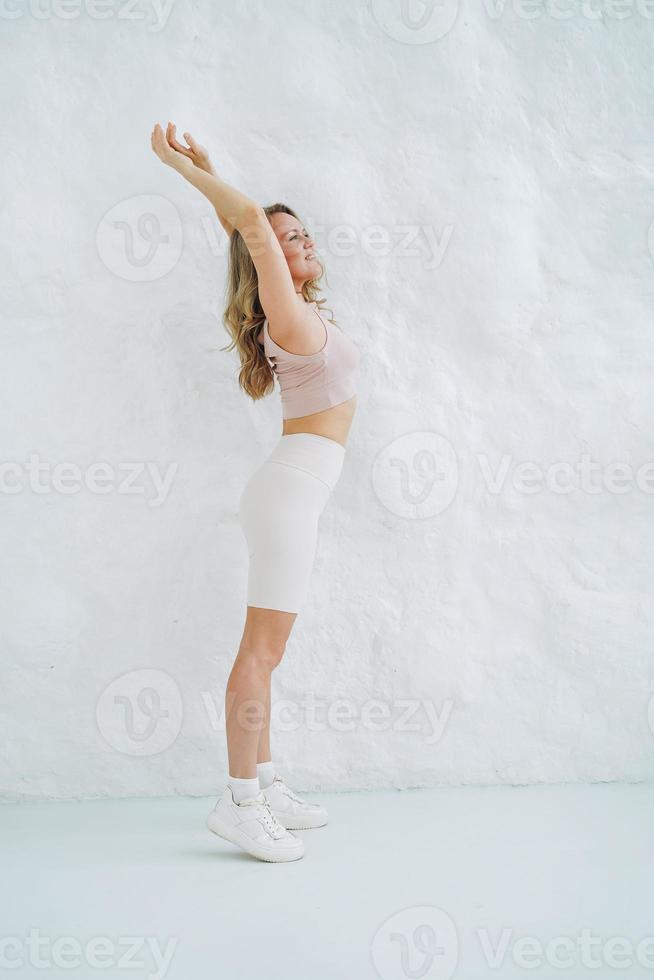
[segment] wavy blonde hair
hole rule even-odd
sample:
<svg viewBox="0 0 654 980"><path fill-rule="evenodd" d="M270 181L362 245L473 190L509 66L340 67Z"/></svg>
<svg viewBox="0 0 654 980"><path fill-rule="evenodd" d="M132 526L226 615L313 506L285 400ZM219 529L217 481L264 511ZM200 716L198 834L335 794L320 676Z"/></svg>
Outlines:
<svg viewBox="0 0 654 980"><path fill-rule="evenodd" d="M230 351L236 347L240 360L239 385L254 401L263 398L274 390L275 375L264 351L263 345L256 339L265 318L258 292L258 278L255 266L249 251L239 231L234 229L230 239L228 267L227 302L223 320L232 341L221 350ZM324 274L324 268L321 262L321 275L303 284L302 294L306 302L316 302L320 310L324 301L318 298L318 285ZM276 213L286 213L300 220L295 211L283 203L275 203L263 209L268 217Z"/></svg>

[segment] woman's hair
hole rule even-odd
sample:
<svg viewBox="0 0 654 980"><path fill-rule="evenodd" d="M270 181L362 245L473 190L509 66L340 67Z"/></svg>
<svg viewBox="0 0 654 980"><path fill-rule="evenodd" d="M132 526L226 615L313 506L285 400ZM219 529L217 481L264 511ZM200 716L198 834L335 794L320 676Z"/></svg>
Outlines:
<svg viewBox="0 0 654 980"><path fill-rule="evenodd" d="M275 376L262 346L256 339L265 317L259 297L257 271L249 251L239 231L235 229L230 237L227 292L227 304L223 320L232 341L222 349L229 351L236 348L240 359L239 385L253 400L257 400L273 392ZM324 268L320 276L303 284L302 294L306 302L317 302L319 308L324 300L318 300L318 284L324 273ZM298 219L297 214L289 207L281 203L276 203L263 209L268 217L275 213L286 213Z"/></svg>

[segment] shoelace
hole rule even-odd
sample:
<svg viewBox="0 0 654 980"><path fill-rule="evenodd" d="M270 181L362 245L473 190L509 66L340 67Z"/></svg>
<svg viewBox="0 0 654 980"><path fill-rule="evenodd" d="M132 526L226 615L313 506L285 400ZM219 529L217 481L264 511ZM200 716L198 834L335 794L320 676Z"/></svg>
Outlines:
<svg viewBox="0 0 654 980"><path fill-rule="evenodd" d="M285 829L272 812L271 806L268 800L264 800L263 806L264 810L262 817L264 823L266 827L273 836L279 836L285 834Z"/></svg>
<svg viewBox="0 0 654 980"><path fill-rule="evenodd" d="M240 805L256 805L262 809L260 816L265 827L272 836L278 837L284 835L286 831L282 824L279 822L273 813L269 801L261 794L259 796L247 801Z"/></svg>
<svg viewBox="0 0 654 980"><path fill-rule="evenodd" d="M280 779L276 780L281 791L286 795L292 800L300 804L305 802L299 797Z"/></svg>

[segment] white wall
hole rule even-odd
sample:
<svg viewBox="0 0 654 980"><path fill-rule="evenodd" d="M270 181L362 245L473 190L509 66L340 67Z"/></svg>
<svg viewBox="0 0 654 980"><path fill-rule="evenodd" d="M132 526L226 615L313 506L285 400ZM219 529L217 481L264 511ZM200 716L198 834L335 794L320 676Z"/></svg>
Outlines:
<svg viewBox="0 0 654 980"><path fill-rule="evenodd" d="M560 18L536 5L445 3L422 27L401 22L401 3L193 3L113 5L101 21L91 5L17 2L3 14L3 159L9 180L2 207L2 449L3 469L0 618L3 634L0 791L7 798L214 793L227 775L221 703L245 613L246 551L237 519L239 490L281 433L278 394L254 406L238 389L221 319L227 242L206 200L153 156L149 141L153 122L172 119L207 143L223 176L262 203L290 202L314 230L328 269L327 296L340 323L362 348L361 396L343 475L324 517L312 592L275 678L275 755L293 784L305 789L551 781L646 780L654 775L652 628L654 450L652 419L654 214L651 51L654 24L645 5L605 6L599 20L577 2ZM98 462L115 468L103 494L80 483ZM42 465L40 493L25 471L31 454ZM135 462L140 469L129 493L122 467ZM168 469L172 481L158 496L152 479ZM588 456L592 486L574 471ZM571 492L553 489L557 471Z"/></svg>

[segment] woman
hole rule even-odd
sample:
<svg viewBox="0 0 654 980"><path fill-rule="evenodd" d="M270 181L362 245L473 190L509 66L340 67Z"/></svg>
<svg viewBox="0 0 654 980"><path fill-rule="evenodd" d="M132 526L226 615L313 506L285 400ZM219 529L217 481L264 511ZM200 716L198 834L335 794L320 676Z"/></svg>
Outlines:
<svg viewBox="0 0 654 980"><path fill-rule="evenodd" d="M316 286L323 273L313 242L293 210L279 203L265 209L218 177L204 149L186 132L186 146L177 140L175 127L169 122L166 133L156 124L150 142L159 159L181 174L210 201L230 239L228 304L224 319L240 359L239 385L254 400L272 392L276 376L281 392L283 432L275 448L249 480L241 496L239 514L249 553L246 620L238 652L226 688L226 714L229 778L225 791L207 820L210 830L263 861L292 861L304 856L303 841L291 832L327 824L325 808L303 801L282 781L271 759L269 735L271 672L281 661L291 629L307 594L315 553L319 517L340 475L348 436L356 406L355 375L359 360L358 349L334 324L321 316Z"/></svg>

